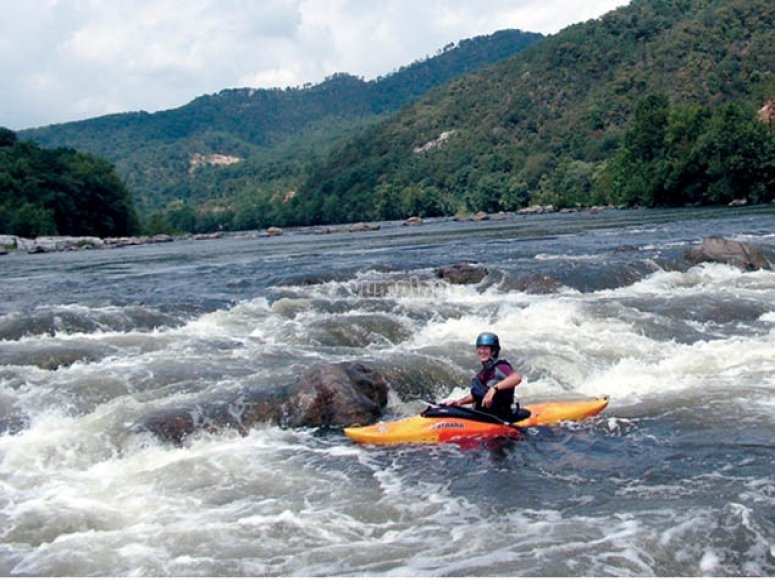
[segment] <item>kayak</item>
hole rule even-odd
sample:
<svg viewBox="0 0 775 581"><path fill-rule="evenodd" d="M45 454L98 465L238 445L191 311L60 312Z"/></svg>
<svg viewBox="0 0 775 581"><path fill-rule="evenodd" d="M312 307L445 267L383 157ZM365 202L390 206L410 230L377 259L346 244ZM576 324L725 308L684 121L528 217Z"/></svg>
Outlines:
<svg viewBox="0 0 775 581"><path fill-rule="evenodd" d="M520 411L529 411L530 415L512 423L509 423L489 414L462 407L441 405L431 406L420 414L399 420L379 423L369 426L344 428L344 434L357 443L378 445L419 444L461 442L499 438L520 438L522 433L521 429L533 426L553 425L562 422L576 422L599 414L609 403L608 397L587 400L547 402L532 404Z"/></svg>

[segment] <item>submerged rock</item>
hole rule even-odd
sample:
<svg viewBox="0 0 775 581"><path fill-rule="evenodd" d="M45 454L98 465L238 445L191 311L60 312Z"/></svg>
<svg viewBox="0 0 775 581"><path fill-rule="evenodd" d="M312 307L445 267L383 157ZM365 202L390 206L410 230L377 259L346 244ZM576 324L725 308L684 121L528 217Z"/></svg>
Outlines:
<svg viewBox="0 0 775 581"><path fill-rule="evenodd" d="M522 276L517 282L517 289L528 294L551 294L556 293L559 289L563 287L563 283L555 277L549 274L541 273Z"/></svg>
<svg viewBox="0 0 775 581"><path fill-rule="evenodd" d="M378 224L371 225L367 223L363 222L359 222L351 225L347 228L348 232L364 232L380 230L381 226Z"/></svg>
<svg viewBox="0 0 775 581"><path fill-rule="evenodd" d="M728 264L746 270L755 270L762 269L769 270L771 266L760 248L736 241L716 236L705 237L701 244L690 250L687 254L687 258L694 263L709 262L716 262Z"/></svg>
<svg viewBox="0 0 775 581"><path fill-rule="evenodd" d="M232 396L213 397L177 407L161 409L147 415L138 422L135 428L136 432L149 432L164 441L180 444L188 437L197 432L206 432L215 433L231 429L245 436L250 428L257 424L275 421L280 409L282 389L278 388L271 388L267 390L249 389Z"/></svg>
<svg viewBox="0 0 775 581"><path fill-rule="evenodd" d="M486 268L469 263L456 263L458 264L445 265L438 268L436 273L438 278L444 279L453 284L479 284L489 272Z"/></svg>

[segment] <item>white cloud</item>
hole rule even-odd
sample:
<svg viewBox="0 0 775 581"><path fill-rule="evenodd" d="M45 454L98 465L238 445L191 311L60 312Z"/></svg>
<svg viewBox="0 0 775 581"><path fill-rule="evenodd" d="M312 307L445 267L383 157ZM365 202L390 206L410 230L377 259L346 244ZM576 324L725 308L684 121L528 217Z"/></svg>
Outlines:
<svg viewBox="0 0 775 581"><path fill-rule="evenodd" d="M0 126L18 129L141 109L153 111L180 106L200 95L232 87L281 87L317 83L335 72L345 72L371 79L432 55L449 43L507 28L551 34L572 23L597 17L629 0L349 0L0 0L0 73Z"/></svg>

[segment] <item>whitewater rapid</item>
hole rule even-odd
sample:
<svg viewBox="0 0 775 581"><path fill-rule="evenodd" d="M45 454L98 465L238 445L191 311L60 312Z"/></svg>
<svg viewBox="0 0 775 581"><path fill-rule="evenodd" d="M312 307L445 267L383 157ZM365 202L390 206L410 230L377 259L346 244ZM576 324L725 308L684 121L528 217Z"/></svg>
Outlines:
<svg viewBox="0 0 775 581"><path fill-rule="evenodd" d="M596 219L572 216L508 224L436 224L424 231L385 226L381 232L321 238L303 234L283 240L181 242L154 248L56 255L0 257L5 300L0 319L0 574L16 576L612 576L772 576L775 572L775 480L772 469L775 416L775 271L745 272L724 264L670 266L706 232L760 245L773 257L775 214L770 210L717 215L614 213ZM339 430L285 430L266 422L243 435L228 429L197 433L178 446L136 429L141 417L204 399L211 401L249 389L288 384L319 363L361 359L416 371L417 385L392 386L386 419L421 411L426 396L440 399L464 391L476 362L471 344L481 330L497 331L507 357L526 377L518 392L520 403L609 395L612 404L601 416L579 424L530 430L521 442L463 450L455 446L374 448L352 444ZM449 286L434 277L433 264L475 259L488 267L489 275L480 285ZM515 290L513 275L526 269L565 275L557 292L533 295Z"/></svg>

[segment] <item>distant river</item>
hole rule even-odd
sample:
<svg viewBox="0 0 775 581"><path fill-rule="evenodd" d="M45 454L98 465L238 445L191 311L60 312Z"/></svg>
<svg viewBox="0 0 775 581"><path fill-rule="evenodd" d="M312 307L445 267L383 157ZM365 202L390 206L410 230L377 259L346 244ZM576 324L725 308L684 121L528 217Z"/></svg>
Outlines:
<svg viewBox="0 0 775 581"><path fill-rule="evenodd" d="M744 272L722 264L689 265L683 254L710 234L759 245L775 263L775 205L740 209L635 211L517 216L490 222L431 221L418 228L383 222L379 231L320 235L302 229L271 238L186 241L111 250L0 256L0 576L774 576L775 560L775 271ZM416 370L417 385L393 386L386 418L402 417L425 407L412 393L428 393L439 399L462 392L477 364L472 343L483 329L499 333L506 356L526 377L518 392L521 403L609 395L612 403L602 416L579 424L531 430L522 442L463 450L455 446L374 448L353 444L338 430L284 430L272 425L255 426L245 437L231 431L197 434L178 447L134 429L140 417L200 398L289 383L322 362L369 360ZM462 261L477 262L490 272L478 285L447 286L433 276L437 266ZM556 280L556 290L546 295L524 292L524 280ZM421 384L429 369L444 369L446 379L434 385Z"/></svg>

